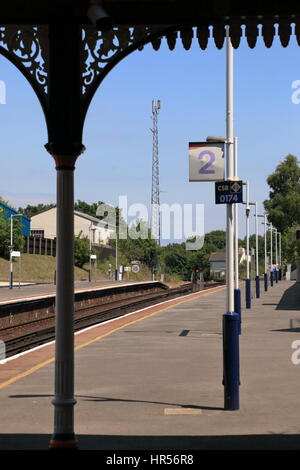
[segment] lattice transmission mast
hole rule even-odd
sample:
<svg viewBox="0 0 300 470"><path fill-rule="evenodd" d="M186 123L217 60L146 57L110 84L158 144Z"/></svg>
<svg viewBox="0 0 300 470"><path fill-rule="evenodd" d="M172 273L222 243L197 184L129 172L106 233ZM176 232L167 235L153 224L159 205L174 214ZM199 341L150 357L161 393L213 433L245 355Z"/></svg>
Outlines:
<svg viewBox="0 0 300 470"><path fill-rule="evenodd" d="M152 120L153 126L151 130L153 137L152 162L152 180L151 203L151 228L152 238L156 240L159 245L160 243L160 198L159 175L159 160L158 137L158 116L161 105L160 100L154 101L153 99L152 104Z"/></svg>

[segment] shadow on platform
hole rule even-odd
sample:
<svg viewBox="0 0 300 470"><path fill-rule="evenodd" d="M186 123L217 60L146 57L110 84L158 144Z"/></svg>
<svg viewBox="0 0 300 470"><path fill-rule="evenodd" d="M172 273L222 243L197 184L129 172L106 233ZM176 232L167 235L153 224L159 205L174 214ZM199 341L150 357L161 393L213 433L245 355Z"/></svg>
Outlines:
<svg viewBox="0 0 300 470"><path fill-rule="evenodd" d="M295 283L285 291L277 305L276 310L285 310L296 311L296 310L300 311L300 285L299 283Z"/></svg>
<svg viewBox="0 0 300 470"><path fill-rule="evenodd" d="M80 450L111 450L115 451L128 450L140 451L145 450L153 450L157 451L166 450L267 450L300 450L300 435L274 434L268 435L239 435L217 436L125 436L103 435L77 435ZM0 434L0 450L47 450L51 436L46 434Z"/></svg>
<svg viewBox="0 0 300 470"><path fill-rule="evenodd" d="M219 407L195 405L183 404L166 402L152 401L132 399L106 397L102 397L81 395L76 394L75 398L83 399L83 401L102 402L114 402L137 403L141 403L162 405L171 406L175 406L183 408L188 408L204 410L224 410L224 408ZM54 398L54 395L50 394L20 394L16 395L9 395L9 398L17 399L22 398L20 399L27 398Z"/></svg>

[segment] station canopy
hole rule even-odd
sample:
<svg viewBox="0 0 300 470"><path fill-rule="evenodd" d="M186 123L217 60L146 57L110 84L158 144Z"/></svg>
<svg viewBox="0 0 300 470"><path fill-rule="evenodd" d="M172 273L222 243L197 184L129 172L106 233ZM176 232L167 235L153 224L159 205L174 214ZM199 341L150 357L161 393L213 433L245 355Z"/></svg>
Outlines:
<svg viewBox="0 0 300 470"><path fill-rule="evenodd" d="M111 17L114 28L120 28L124 33L125 28L140 26L140 30L135 33L140 35L143 28L149 32L166 32L153 38L153 47L159 50L161 38L165 36L170 49L174 49L178 36L182 41L184 47L189 50L193 37L197 39L201 48L206 49L208 38L212 36L218 49L223 46L225 37L225 25L229 25L232 43L235 48L239 46L241 37L245 36L250 47L255 47L258 35L262 35L266 46L271 47L275 34L279 36L282 46L288 46L291 34L295 34L300 44L300 3L295 1L279 1L267 2L263 1L217 0L180 1L176 0L106 0L101 3ZM12 2L2 2L0 24L7 25L11 24L18 25L40 25L60 21L78 22L84 26L90 24L87 14L87 9L90 3L88 0L33 0L29 2L24 0L16 0Z"/></svg>

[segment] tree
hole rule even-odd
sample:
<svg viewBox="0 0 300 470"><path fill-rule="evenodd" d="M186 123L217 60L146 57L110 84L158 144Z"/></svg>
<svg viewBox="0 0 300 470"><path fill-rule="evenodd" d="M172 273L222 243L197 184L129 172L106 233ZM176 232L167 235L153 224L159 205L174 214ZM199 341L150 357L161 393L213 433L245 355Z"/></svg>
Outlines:
<svg viewBox="0 0 300 470"><path fill-rule="evenodd" d="M10 219L4 219L4 216L0 214L0 256L9 259L9 255L10 235ZM21 220L14 220L13 229L13 242L14 250L19 251L23 250L24 239L21 233Z"/></svg>
<svg viewBox="0 0 300 470"><path fill-rule="evenodd" d="M264 247L264 236L258 235L258 253L259 259L263 259L264 257L265 250ZM249 237L249 246L250 250L252 248L256 249L256 234L251 234ZM244 246L242 247L246 248L246 235L243 240L239 245L240 246ZM269 242L268 240L267 248L269 248Z"/></svg>
<svg viewBox="0 0 300 470"><path fill-rule="evenodd" d="M79 235L75 236L74 241L74 264L79 267L82 268L84 264L88 262L89 260L89 240L87 236L83 237L81 237L81 232Z"/></svg>
<svg viewBox="0 0 300 470"><path fill-rule="evenodd" d="M221 251L225 250L226 246L226 232L222 230L215 230L205 234L205 245L210 245L211 247L211 251Z"/></svg>
<svg viewBox="0 0 300 470"><path fill-rule="evenodd" d="M118 245L121 250L126 257L129 263L133 260L138 260L150 267L152 266L152 251L159 253L159 247L154 239L151 238L151 232L146 222L142 220L138 220L128 228L127 232L127 236L124 240L123 238L118 239ZM112 244L113 247L115 245L115 241ZM117 231L119 227L117 224Z"/></svg>
<svg viewBox="0 0 300 470"><path fill-rule="evenodd" d="M9 201L5 200L1 195L0 197L0 202L1 202L6 205L9 205Z"/></svg>
<svg viewBox="0 0 300 470"><path fill-rule="evenodd" d="M74 210L87 214L94 217L97 217L97 214L96 216L98 206L103 203L101 201L95 202L91 204L86 203L86 202L81 200L77 200L74 205Z"/></svg>
<svg viewBox="0 0 300 470"><path fill-rule="evenodd" d="M55 207L55 204L53 203L46 204L40 203L40 204L33 206L35 205L29 205L29 204L24 208L19 207L18 212L23 214L28 217L31 217L39 213L50 209Z"/></svg>
<svg viewBox="0 0 300 470"><path fill-rule="evenodd" d="M264 201L264 206L268 214L268 220L282 233L286 232L290 228L300 224L300 169L298 163L297 157L290 154L276 167L274 172L267 177L267 182L271 189L269 193L269 199Z"/></svg>
<svg viewBox="0 0 300 470"><path fill-rule="evenodd" d="M283 234L281 242L282 254L282 262L285 263L293 263L297 257L298 259L300 255L300 240L296 238L296 233L295 229L291 228L290 228Z"/></svg>

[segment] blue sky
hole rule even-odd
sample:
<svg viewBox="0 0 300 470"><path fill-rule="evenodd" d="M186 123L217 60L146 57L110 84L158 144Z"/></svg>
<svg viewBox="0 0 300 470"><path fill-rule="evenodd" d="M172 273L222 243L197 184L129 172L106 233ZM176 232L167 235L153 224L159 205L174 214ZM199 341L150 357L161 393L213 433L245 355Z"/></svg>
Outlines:
<svg viewBox="0 0 300 470"><path fill-rule="evenodd" d="M162 203L201 203L205 205L205 232L225 228L225 206L216 206L214 202L214 183L189 183L188 178L188 142L205 140L207 135L226 135L225 107L226 103L225 72L226 51L217 49L211 39L207 51L201 51L195 39L192 49L186 52L179 41L174 51L169 51L164 41L158 53L149 45L126 58L109 74L97 92L88 112L84 130L84 144L88 150L77 161L75 198L92 202L100 200L116 205L119 195L127 195L129 204L138 202L149 205L151 193L151 160L152 156L151 111L151 99L160 99L162 104L159 120L160 180ZM275 37L273 48L267 49L260 38L255 49L251 50L243 39L240 48L234 51L234 133L238 138L239 162L239 177L251 183L251 200L257 200L262 211L262 202L268 195L266 178L289 152L300 157L300 106L292 103L292 82L300 79L300 52L294 36L289 46L284 49ZM55 172L52 158L44 148L47 138L44 117L38 101L29 85L17 69L4 58L0 56L0 79L6 83L6 105L0 105L1 136L0 143L1 165L0 194L17 207L55 200ZM244 209L239 231L244 235ZM254 219L251 226L254 232Z"/></svg>

